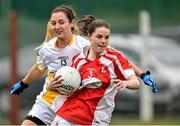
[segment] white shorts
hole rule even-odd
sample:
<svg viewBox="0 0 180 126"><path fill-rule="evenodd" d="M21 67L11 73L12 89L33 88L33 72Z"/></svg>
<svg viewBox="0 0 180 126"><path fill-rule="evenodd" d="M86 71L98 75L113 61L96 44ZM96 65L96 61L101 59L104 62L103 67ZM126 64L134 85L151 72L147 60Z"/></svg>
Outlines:
<svg viewBox="0 0 180 126"><path fill-rule="evenodd" d="M80 126L78 124L74 123L62 118L61 117L57 115L54 119L51 125L52 126Z"/></svg>
<svg viewBox="0 0 180 126"><path fill-rule="evenodd" d="M38 100L38 101L37 103L37 99L36 101L32 108L28 114L29 115L37 117L39 119L45 123L45 124L50 125L51 125L52 122L56 115L54 111L50 108L50 105L43 101Z"/></svg>

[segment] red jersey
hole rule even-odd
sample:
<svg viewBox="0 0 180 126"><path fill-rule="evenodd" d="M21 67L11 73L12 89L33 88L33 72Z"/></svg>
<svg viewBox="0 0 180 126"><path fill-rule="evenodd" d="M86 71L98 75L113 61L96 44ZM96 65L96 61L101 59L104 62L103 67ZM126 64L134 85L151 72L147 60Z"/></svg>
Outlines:
<svg viewBox="0 0 180 126"><path fill-rule="evenodd" d="M130 75L134 75L134 70L130 67L128 62L124 55L123 55L117 51L109 48L107 48L102 54L95 59L96 60L91 61L86 58L87 52L87 50L86 50L80 54L74 57L72 67L75 67L80 73L82 81L82 86L81 84L80 90L76 91L73 95L65 98L62 98L63 96L59 96L60 98L55 100L55 108L56 114L65 119L71 122L82 125L107 125L110 121L112 112L114 109L115 103L114 105L114 100L116 93L117 95L117 91L114 87L113 80L118 78L122 80L126 80ZM61 101L58 100L61 99Z"/></svg>

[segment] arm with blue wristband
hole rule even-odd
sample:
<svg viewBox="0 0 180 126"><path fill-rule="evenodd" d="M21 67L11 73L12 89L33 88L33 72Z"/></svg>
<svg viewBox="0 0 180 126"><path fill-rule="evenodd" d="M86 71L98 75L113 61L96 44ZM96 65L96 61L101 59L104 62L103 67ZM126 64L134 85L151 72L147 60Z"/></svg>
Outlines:
<svg viewBox="0 0 180 126"><path fill-rule="evenodd" d="M20 81L16 83L16 84L12 86L10 94L20 95L20 93L23 93L24 89L28 88L29 84L25 84L21 79Z"/></svg>
<svg viewBox="0 0 180 126"><path fill-rule="evenodd" d="M158 88L155 80L151 74L150 76L150 71L149 71L142 73L140 76L140 77L146 85L153 87L152 88L152 92L154 93L158 93Z"/></svg>
<svg viewBox="0 0 180 126"><path fill-rule="evenodd" d="M150 71L143 72L139 67L132 63L130 63L130 64L134 70L137 76L139 76L143 81L145 85L153 87L152 88L152 92L154 93L158 93L159 89L158 91L158 87L155 79L150 73Z"/></svg>
<svg viewBox="0 0 180 126"><path fill-rule="evenodd" d="M39 71L37 68L37 64L33 65L32 67L26 76L21 80L12 86L10 94L19 95L22 93L23 93L24 90L29 87L30 82L40 79L41 77L45 72L46 71Z"/></svg>

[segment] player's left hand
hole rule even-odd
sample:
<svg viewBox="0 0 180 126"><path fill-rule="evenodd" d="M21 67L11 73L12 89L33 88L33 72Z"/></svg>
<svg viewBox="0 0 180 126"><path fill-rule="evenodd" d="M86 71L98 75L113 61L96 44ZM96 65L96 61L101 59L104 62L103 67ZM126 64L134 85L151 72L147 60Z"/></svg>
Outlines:
<svg viewBox="0 0 180 126"><path fill-rule="evenodd" d="M158 88L155 80L153 77L153 76L150 75L150 71L148 71L146 72L141 74L140 77L146 85L151 86L152 86L152 91L153 93L157 93L158 92Z"/></svg>

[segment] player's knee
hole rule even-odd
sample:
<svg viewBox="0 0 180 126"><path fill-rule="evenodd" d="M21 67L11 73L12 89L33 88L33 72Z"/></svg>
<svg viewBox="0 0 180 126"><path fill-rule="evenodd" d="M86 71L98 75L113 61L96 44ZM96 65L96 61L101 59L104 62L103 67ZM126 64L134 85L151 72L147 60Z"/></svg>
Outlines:
<svg viewBox="0 0 180 126"><path fill-rule="evenodd" d="M37 126L37 124L30 120L27 120L27 119L23 121L21 125L22 126L28 126L26 125L33 126Z"/></svg>

